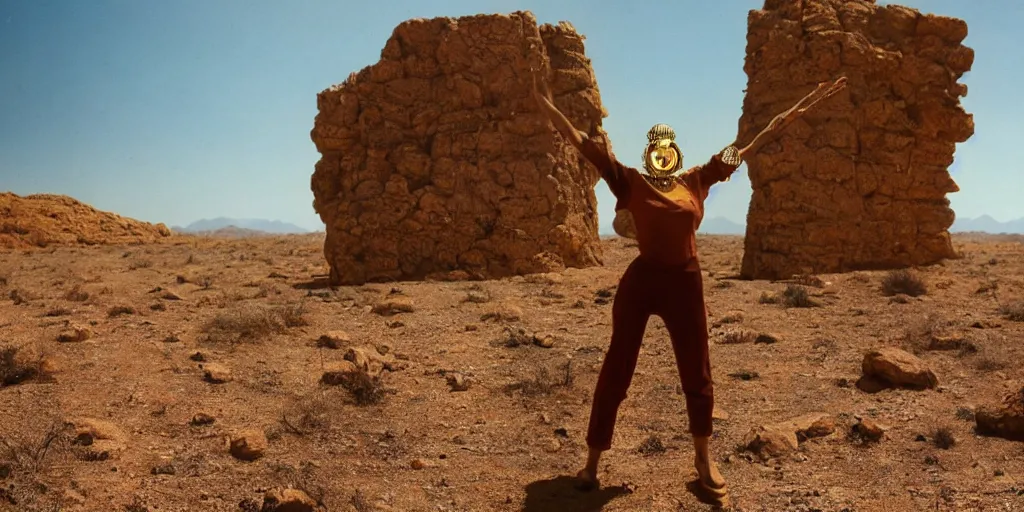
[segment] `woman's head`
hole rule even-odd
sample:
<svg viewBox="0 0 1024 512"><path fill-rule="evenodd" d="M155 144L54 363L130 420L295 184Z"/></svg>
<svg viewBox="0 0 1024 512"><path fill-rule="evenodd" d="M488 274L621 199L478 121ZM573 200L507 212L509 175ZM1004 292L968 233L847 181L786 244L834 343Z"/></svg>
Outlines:
<svg viewBox="0 0 1024 512"><path fill-rule="evenodd" d="M683 155L675 141L675 132L670 126L663 124L656 124L647 133L648 143L643 152L644 169L649 175L660 178L669 176L682 168Z"/></svg>

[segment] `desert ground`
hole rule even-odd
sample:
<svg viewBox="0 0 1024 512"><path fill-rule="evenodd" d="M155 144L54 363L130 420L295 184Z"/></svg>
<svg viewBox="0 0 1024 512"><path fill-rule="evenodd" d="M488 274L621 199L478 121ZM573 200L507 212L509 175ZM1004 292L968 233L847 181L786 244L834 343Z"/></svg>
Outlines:
<svg viewBox="0 0 1024 512"><path fill-rule="evenodd" d="M331 511L646 511L707 510L684 487L693 474L684 402L667 335L660 320L652 317L629 396L622 406L614 443L601 464L602 489L587 493L573 489L570 477L582 466L591 393L610 334L611 302L617 280L637 250L628 239L606 239L604 267L490 281L406 282L330 288L318 276L326 274L321 235L234 239L174 236L166 243L15 250L0 253L0 377L0 511L273 511L266 494L299 488L300 499ZM731 510L799 511L1024 510L1024 443L975 433L974 407L1001 402L1024 385L1024 312L1018 311L1024 280L1024 237L956 235L953 242L964 257L912 271L926 293L897 294L883 286L891 276L885 270L814 276L801 284L736 280L742 253L741 237L701 236L717 402L713 453L731 488ZM916 355L936 375L937 387L866 392L856 386L868 350L896 346ZM834 429L800 441L798 449L774 457L749 448L750 431L813 413L826 414ZM277 510L308 510L310 506L294 502ZM366 379L344 378L363 368Z"/></svg>

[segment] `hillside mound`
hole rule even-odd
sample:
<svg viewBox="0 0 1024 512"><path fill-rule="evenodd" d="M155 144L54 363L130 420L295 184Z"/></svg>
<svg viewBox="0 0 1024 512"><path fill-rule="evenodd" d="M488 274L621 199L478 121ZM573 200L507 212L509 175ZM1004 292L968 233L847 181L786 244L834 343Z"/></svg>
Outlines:
<svg viewBox="0 0 1024 512"><path fill-rule="evenodd" d="M69 196L46 194L36 194L22 197L9 192L0 193L0 248L17 249L55 245L93 245L151 243L172 235L171 231L163 224L152 224L120 216L116 214L98 210Z"/></svg>

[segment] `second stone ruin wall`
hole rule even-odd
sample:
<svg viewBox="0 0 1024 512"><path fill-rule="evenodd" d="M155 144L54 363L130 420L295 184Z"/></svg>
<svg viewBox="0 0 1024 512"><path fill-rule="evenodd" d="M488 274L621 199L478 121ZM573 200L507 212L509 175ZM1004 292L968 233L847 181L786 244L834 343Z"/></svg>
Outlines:
<svg viewBox="0 0 1024 512"><path fill-rule="evenodd" d="M321 156L311 180L315 208L326 226L325 254L334 284L474 276L489 278L597 265L602 262L594 187L599 177L576 150L558 136L532 98L531 66L550 71L540 76L547 80L556 104L577 128L602 139L601 119L605 116L594 74L584 53L583 38L567 23L539 26L530 12L407 21L397 26L381 53L381 61L350 76L345 82L318 94L318 112L311 135Z"/></svg>
<svg viewBox="0 0 1024 512"><path fill-rule="evenodd" d="M959 190L948 172L957 143L966 141L974 132L973 118L958 103L968 90L956 81L972 67L974 52L961 44L968 32L962 20L932 15L896 5L879 6L867 0L767 0L763 8L749 13L745 70L749 80L740 123L740 143L747 143L777 114L794 104L820 82L848 76L848 88L788 127L778 141L768 144L746 163L754 192L749 210L741 275L748 278L781 279L797 274L840 272L859 269L886 269L934 263L955 256L948 230L955 218L945 194Z"/></svg>

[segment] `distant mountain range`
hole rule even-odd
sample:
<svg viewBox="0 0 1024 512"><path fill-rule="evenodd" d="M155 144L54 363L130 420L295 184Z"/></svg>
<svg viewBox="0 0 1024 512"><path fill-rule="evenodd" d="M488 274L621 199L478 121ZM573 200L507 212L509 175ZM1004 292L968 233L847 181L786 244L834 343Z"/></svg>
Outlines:
<svg viewBox="0 0 1024 512"><path fill-rule="evenodd" d="M986 214L976 218L956 218L950 230L952 232L980 232L994 234L1024 234L1024 218L1001 222ZM706 218L702 223L699 232L709 234L745 235L745 225L721 217Z"/></svg>
<svg viewBox="0 0 1024 512"><path fill-rule="evenodd" d="M249 231L254 231L272 234L303 234L312 232L296 225L275 220L257 219L239 219L220 217L219 218L198 220L184 227L171 227L172 231L180 233L190 233L211 232L231 227Z"/></svg>
<svg viewBox="0 0 1024 512"><path fill-rule="evenodd" d="M698 232L704 234L740 235L745 235L745 225L730 220L723 217L706 218L702 221Z"/></svg>
<svg viewBox="0 0 1024 512"><path fill-rule="evenodd" d="M1016 219L1005 222L998 221L986 214L976 218L957 218L954 222L950 230L952 232L982 232L994 234L1024 234L1024 218Z"/></svg>
<svg viewBox="0 0 1024 512"><path fill-rule="evenodd" d="M240 219L221 217L199 220L184 227L171 227L173 231L181 233L207 233L230 228L236 228L248 232L260 232L270 234L304 234L312 231L290 223L275 220L257 219ZM951 228L950 232L981 232L995 234L1024 234L1024 218L1001 222L988 215L983 215L976 218L957 218ZM745 225L722 217L711 217L703 220L699 232L706 234L745 235ZM613 233L608 225L608 235ZM245 233L251 236L255 233Z"/></svg>

